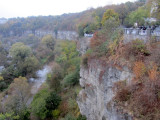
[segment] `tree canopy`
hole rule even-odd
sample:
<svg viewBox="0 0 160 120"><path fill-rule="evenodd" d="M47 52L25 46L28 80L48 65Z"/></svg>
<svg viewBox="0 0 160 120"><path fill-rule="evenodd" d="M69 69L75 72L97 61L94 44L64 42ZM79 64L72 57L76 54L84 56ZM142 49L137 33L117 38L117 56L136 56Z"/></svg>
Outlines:
<svg viewBox="0 0 160 120"><path fill-rule="evenodd" d="M50 93L46 88L44 89L43 89L40 91L35 95L33 100L31 104L31 110L35 115L40 116L38 117L42 119L46 118L46 116L50 115L52 111L56 109L59 105L61 100L60 95L59 97L56 93L52 92Z"/></svg>
<svg viewBox="0 0 160 120"><path fill-rule="evenodd" d="M42 39L42 43L45 45L47 45L45 46L53 51L54 50L55 40L52 36L53 35L47 35L43 37Z"/></svg>
<svg viewBox="0 0 160 120"><path fill-rule="evenodd" d="M13 58L13 59L18 61L19 60L23 60L27 57L31 56L32 52L30 47L27 46L20 42L13 44L10 50L10 54Z"/></svg>
<svg viewBox="0 0 160 120"><path fill-rule="evenodd" d="M39 61L37 59L33 54L31 48L27 46L20 42L13 44L10 50L10 54L12 57L12 63L14 64L15 68L14 67L13 71L16 71L17 77L20 76L24 76L34 73L37 69L39 65Z"/></svg>
<svg viewBox="0 0 160 120"><path fill-rule="evenodd" d="M135 24L133 23L138 23L138 25L144 25L145 23L145 18L149 17L150 14L149 9L148 9L144 7L141 7L139 8L135 11L130 13L128 17L127 17L125 22L129 23L128 24L133 26Z"/></svg>
<svg viewBox="0 0 160 120"><path fill-rule="evenodd" d="M119 21L119 17L118 13L116 13L113 9L110 9L106 10L106 11L103 15L102 21L101 21L103 26L104 26L106 21L109 19L113 18L118 21Z"/></svg>
<svg viewBox="0 0 160 120"><path fill-rule="evenodd" d="M6 100L5 104L6 112L14 112L14 113L19 115L20 117L24 117L24 110L26 109L28 100L29 100L30 96L30 87L28 83L26 78L25 77L21 77L21 76L19 77L14 79L13 84L12 82L8 90L9 94L7 99Z"/></svg>

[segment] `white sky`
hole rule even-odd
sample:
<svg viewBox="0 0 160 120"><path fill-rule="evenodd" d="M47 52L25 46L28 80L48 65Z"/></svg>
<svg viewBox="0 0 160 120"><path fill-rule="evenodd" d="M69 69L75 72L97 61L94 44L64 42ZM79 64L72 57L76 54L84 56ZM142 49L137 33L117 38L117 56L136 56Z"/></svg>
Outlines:
<svg viewBox="0 0 160 120"><path fill-rule="evenodd" d="M16 17L24 17L31 16L46 15L44 16L53 15L59 15L65 13L70 13L79 12L87 9L93 7L95 8L100 6L104 6L108 4L115 4L123 2L131 1L135 1L133 0L0 0L0 18L3 17L7 18Z"/></svg>

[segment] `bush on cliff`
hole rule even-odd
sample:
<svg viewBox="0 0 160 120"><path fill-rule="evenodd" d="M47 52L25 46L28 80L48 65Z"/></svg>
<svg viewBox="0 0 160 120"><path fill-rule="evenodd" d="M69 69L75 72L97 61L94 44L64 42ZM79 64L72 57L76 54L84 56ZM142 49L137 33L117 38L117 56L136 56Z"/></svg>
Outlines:
<svg viewBox="0 0 160 120"><path fill-rule="evenodd" d="M147 45L139 41L133 41L129 46L125 47L124 52L133 53L129 56L134 55L134 61L131 61L131 59L127 59L131 65L130 66L133 71L134 76L130 84L122 84L120 83L125 83L127 82L116 83L115 87L116 93L116 95L114 99L116 101L117 105L123 107L121 108L126 109L131 112L132 112L132 114L135 119L142 120L146 119L149 120L158 120L160 117L160 110L159 112L160 102L160 76L159 67L160 69L159 63L160 63L158 59L160 58L159 49L160 51L160 43L150 43L149 48L150 48L149 55L144 54L144 51L148 51ZM132 52L128 50L129 48L130 46L132 50Z"/></svg>
<svg viewBox="0 0 160 120"><path fill-rule="evenodd" d="M78 66L75 71L65 76L64 80L63 81L63 85L66 86L73 86L79 83L80 74L79 76L80 69L79 66Z"/></svg>

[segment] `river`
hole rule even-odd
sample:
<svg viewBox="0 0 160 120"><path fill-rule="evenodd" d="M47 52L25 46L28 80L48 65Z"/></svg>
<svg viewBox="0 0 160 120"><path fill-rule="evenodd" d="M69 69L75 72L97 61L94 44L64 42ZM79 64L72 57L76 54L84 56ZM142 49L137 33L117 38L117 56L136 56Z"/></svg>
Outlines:
<svg viewBox="0 0 160 120"><path fill-rule="evenodd" d="M33 95L37 93L42 84L46 81L47 78L47 74L51 71L51 68L47 65L45 66L44 66L42 70L38 70L36 74L37 75L37 79L30 78L32 79L29 80L33 82L33 84L31 88L31 94L33 94Z"/></svg>
<svg viewBox="0 0 160 120"><path fill-rule="evenodd" d="M33 97L36 93L37 93L41 86L46 80L47 79L47 75L50 71L51 73L51 67L47 65L46 65L42 68L44 69L39 70L36 72L37 78L36 79L32 78L28 81L30 81L32 86L31 85L31 90L32 98L31 96L27 103L27 105L30 105L31 101L32 103Z"/></svg>

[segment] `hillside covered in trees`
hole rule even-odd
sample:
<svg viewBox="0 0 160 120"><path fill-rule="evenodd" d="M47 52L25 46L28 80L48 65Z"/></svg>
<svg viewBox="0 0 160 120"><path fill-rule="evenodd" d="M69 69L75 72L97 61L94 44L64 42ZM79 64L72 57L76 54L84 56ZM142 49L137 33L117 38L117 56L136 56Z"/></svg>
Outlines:
<svg viewBox="0 0 160 120"><path fill-rule="evenodd" d="M84 11L80 13L75 13L65 14L58 16L39 16L37 17L33 16L25 18L13 18L9 19L7 23L3 24L0 25L0 33L4 36L9 36L10 32L13 31L14 35L22 35L24 31L31 30L34 34L35 30L41 29L48 30L52 30L56 32L59 30L61 30L72 31L72 30L81 32L82 28L84 30L83 32L92 32L101 26L102 23L101 23L104 12L108 9L112 9L119 14L119 20L121 21L122 25L127 25L129 21L126 21L125 23L125 18L133 11L134 11L139 7L145 4L144 3L144 2L139 1L139 2L132 3L134 2L128 2L123 4L117 5L108 5L103 7L95 8L97 9L92 8L88 10Z"/></svg>
<svg viewBox="0 0 160 120"><path fill-rule="evenodd" d="M77 99L81 90L93 86L90 84L86 84L84 88L80 87L79 83L81 68L89 69L91 60L100 60L99 64L105 65L110 63L110 65L117 66L120 70L122 66L126 66L131 70L134 75L132 84L128 85L125 80L115 83L114 88L115 96L113 100L120 109L127 109L127 112L132 112L131 116L132 116L138 119L158 120L160 115L159 110L159 69L160 65L159 60L159 42L155 42L155 37L151 38L150 43L145 43L141 40L134 40L126 44L123 43L124 36L123 29L125 27L134 27L134 23L136 23L140 26L152 26L160 24L159 12L160 6L159 0L154 1L152 0L140 0L135 2L128 2L117 5L108 5L94 9L94 8L78 13L65 14L58 16L33 16L25 18L11 18L5 23L0 25L0 120L86 120L88 116L81 115L79 107L77 103ZM61 40L54 38L50 33L40 37L35 35L36 30L52 31L56 34L59 31L76 31L79 36L77 40ZM81 55L77 50L77 45L84 37L85 32L87 34L94 34L92 38L90 38L90 43L85 54ZM34 88L36 81L42 78L43 79L39 86ZM156 22L147 21L146 18L157 18ZM43 75L38 74L40 69L45 71ZM100 73L99 79L101 79L104 73ZM87 98L87 94L83 94L83 98ZM27 34L23 34L28 31L32 31ZM50 69L44 69L45 66ZM156 2L156 4L151 3Z"/></svg>

